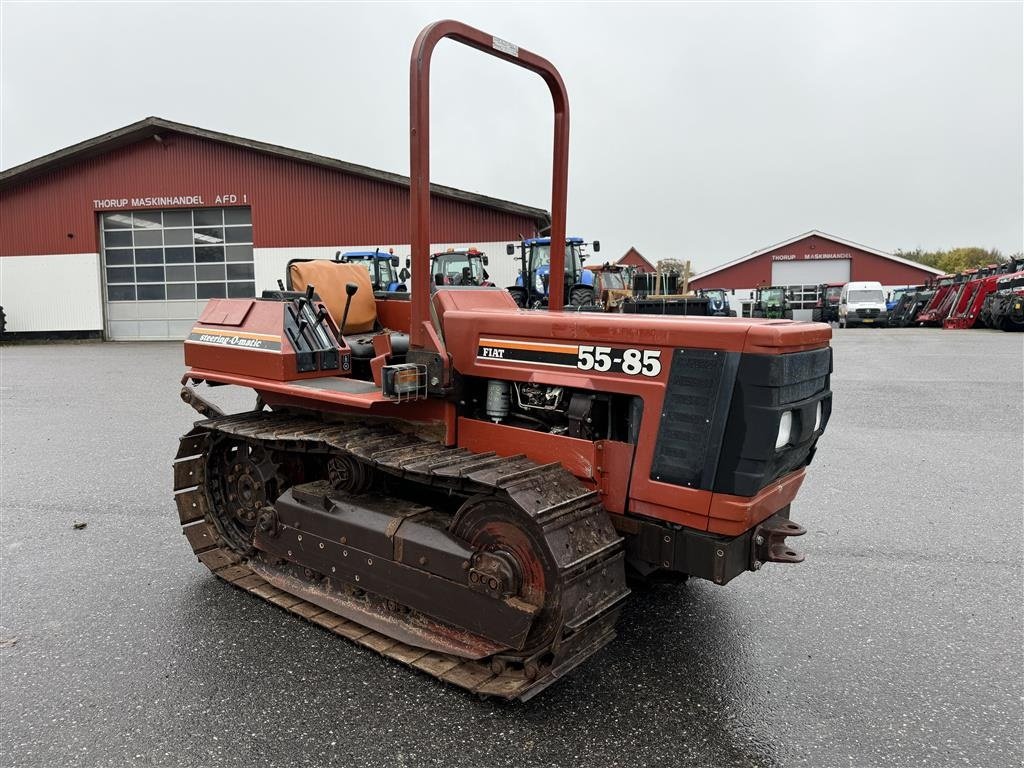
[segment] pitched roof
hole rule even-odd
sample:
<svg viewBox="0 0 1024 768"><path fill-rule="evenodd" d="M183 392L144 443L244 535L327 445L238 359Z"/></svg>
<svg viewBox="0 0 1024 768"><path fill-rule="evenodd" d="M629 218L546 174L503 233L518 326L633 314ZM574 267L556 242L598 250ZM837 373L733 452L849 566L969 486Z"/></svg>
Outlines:
<svg viewBox="0 0 1024 768"><path fill-rule="evenodd" d="M942 271L914 261L906 259L839 237L817 230L811 230L774 244L702 272L693 276L690 281L701 279L739 264L771 252L777 249L812 236L816 236L884 258L939 275Z"/></svg>
<svg viewBox="0 0 1024 768"><path fill-rule="evenodd" d="M166 132L185 134L245 149L404 187L410 186L408 177L316 154L218 132L151 116L137 122L59 150L0 172L0 191L8 189L47 173ZM541 227L550 225L550 214L545 210L437 184L430 184L433 195L482 206L507 213L533 218Z"/></svg>
<svg viewBox="0 0 1024 768"><path fill-rule="evenodd" d="M652 272L656 271L656 267L648 260L632 245L629 250L613 263L616 264L627 264L629 259L633 259L635 263L638 260L640 264L633 263L636 266L646 266Z"/></svg>

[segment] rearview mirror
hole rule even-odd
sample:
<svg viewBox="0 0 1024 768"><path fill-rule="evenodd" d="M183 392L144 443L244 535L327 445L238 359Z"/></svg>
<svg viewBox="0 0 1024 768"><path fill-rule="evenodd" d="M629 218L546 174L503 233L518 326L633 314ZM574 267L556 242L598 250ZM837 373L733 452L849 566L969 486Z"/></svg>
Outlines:
<svg viewBox="0 0 1024 768"><path fill-rule="evenodd" d="M515 252L515 248L514 244L510 243L506 245L506 254L512 256Z"/></svg>
<svg viewBox="0 0 1024 768"><path fill-rule="evenodd" d="M392 267L398 268L400 262L399 257L395 256L392 256L390 260L391 262Z"/></svg>
<svg viewBox="0 0 1024 768"><path fill-rule="evenodd" d="M405 262L405 266L407 269L411 267L411 258L407 257L406 256Z"/></svg>
<svg viewBox="0 0 1024 768"><path fill-rule="evenodd" d="M600 250L600 242L596 240L592 242L592 248L594 252L599 252Z"/></svg>
<svg viewBox="0 0 1024 768"><path fill-rule="evenodd" d="M485 266L488 265L489 261L487 255L483 255L482 258L482 262Z"/></svg>

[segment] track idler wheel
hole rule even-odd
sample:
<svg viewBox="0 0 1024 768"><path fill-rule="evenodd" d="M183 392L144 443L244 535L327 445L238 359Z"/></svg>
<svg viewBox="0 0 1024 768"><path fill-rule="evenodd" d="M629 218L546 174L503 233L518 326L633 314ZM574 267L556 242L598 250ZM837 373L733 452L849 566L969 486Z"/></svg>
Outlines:
<svg viewBox="0 0 1024 768"><path fill-rule="evenodd" d="M513 597L539 609L522 651L515 654L524 660L549 647L561 628L561 601L562 585L556 565L542 529L529 515L508 501L491 496L470 498L457 513L450 527L452 534L466 541L478 554L471 565L470 582L478 588L506 598Z"/></svg>

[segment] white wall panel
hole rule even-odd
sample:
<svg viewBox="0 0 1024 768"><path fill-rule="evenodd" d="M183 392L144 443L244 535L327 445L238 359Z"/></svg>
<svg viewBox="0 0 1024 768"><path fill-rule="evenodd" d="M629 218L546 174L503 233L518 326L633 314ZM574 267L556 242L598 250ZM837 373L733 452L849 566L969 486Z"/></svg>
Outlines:
<svg viewBox="0 0 1024 768"><path fill-rule="evenodd" d="M7 318L7 330L13 332L52 331L84 331L103 330L99 254L91 253L0 257L0 304L4 307Z"/></svg>
<svg viewBox="0 0 1024 768"><path fill-rule="evenodd" d="M108 340L117 341L140 340L183 340L206 305L206 300L175 300L171 301L113 302L107 303L107 323L106 336Z"/></svg>
<svg viewBox="0 0 1024 768"><path fill-rule="evenodd" d="M844 283L850 280L850 260L795 260L782 262L772 262L772 285L806 285L828 283Z"/></svg>

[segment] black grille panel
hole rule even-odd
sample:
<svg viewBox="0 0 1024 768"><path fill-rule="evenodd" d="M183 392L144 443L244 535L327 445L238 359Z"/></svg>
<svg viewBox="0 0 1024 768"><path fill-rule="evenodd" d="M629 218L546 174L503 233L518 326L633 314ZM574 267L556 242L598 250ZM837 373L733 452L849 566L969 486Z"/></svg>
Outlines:
<svg viewBox="0 0 1024 768"><path fill-rule="evenodd" d="M672 363L652 465L652 479L682 486L699 487L708 462L709 448L713 445L712 432L715 425L713 417L717 410L727 355L722 351L699 350L675 350Z"/></svg>
<svg viewBox="0 0 1024 768"><path fill-rule="evenodd" d="M620 306L621 312L626 313L662 315L688 315L705 316L709 314L708 309L709 300L705 298L666 299L655 297L648 297L624 301Z"/></svg>

